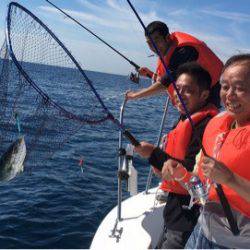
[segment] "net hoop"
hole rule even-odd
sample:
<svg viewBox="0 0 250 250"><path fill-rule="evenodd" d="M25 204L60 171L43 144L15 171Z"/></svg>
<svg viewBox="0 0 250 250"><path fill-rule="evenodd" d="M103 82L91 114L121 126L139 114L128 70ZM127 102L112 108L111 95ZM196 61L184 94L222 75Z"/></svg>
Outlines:
<svg viewBox="0 0 250 250"><path fill-rule="evenodd" d="M16 2L11 2L8 7L6 22L6 31L5 29L6 34L7 46L9 54L12 60L17 68L24 77L35 90L43 99L44 101L52 106L59 111L60 115L61 115L69 119L75 120L81 123L96 124L103 122L109 119L113 119L113 117L108 110L94 88L91 81L87 76L84 71L76 60L65 46L57 37L42 21L26 8ZM16 7L20 9L30 16L34 20L42 26L64 51L71 60L75 65L95 95L98 99L102 107L107 115L105 117L98 120L89 120L83 118L68 111L60 105L54 101L34 82L23 68L21 64L18 61L13 50L12 43L10 35L11 23L11 12L13 7Z"/></svg>

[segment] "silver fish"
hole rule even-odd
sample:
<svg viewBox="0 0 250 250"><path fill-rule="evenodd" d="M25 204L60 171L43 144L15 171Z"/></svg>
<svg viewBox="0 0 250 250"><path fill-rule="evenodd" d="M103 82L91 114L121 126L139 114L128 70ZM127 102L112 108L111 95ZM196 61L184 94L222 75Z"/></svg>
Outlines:
<svg viewBox="0 0 250 250"><path fill-rule="evenodd" d="M24 168L23 165L26 155L26 146L24 138L24 136L23 136L19 138L9 146L8 150L3 154L0 160L0 181L8 181L12 179L17 175L22 172Z"/></svg>

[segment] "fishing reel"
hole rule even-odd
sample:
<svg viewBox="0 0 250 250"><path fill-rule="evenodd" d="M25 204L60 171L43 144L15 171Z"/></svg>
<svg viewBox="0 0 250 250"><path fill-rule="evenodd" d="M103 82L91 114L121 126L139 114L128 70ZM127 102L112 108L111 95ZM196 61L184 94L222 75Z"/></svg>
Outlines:
<svg viewBox="0 0 250 250"><path fill-rule="evenodd" d="M208 198L208 194L210 186L211 185L206 184L204 185L201 181L198 176L192 176L189 181L190 182L185 183L184 185L190 195L190 201L188 206L183 206L184 209L188 209L190 210L193 206L193 205L198 203L204 206Z"/></svg>
<svg viewBox="0 0 250 250"><path fill-rule="evenodd" d="M129 78L131 81L137 84L139 84L140 80L140 77L138 72L132 73L134 72L131 72Z"/></svg>

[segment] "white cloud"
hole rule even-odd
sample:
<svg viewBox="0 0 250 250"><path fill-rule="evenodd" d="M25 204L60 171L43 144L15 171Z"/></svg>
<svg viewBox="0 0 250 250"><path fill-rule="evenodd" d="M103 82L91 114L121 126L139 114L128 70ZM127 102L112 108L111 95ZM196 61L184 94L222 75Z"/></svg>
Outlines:
<svg viewBox="0 0 250 250"><path fill-rule="evenodd" d="M79 18L86 21L96 21L97 16L90 14L78 11L75 11L67 9L61 9L69 15L70 15L74 17ZM52 7L46 6L40 6L39 9L40 9L46 12L46 13L59 14L61 13L59 11Z"/></svg>
<svg viewBox="0 0 250 250"><path fill-rule="evenodd" d="M111 28L115 28L125 30L130 30L131 28L131 23L130 23L125 20L111 20L104 17L105 18L100 17L100 16L89 13L84 12L80 11L76 11L67 9L61 9L65 12L71 16L81 21L93 24L93 23L103 26ZM58 13L59 15L59 12L55 9L52 7L44 6L40 6L39 9L44 11L46 14L51 13L53 14ZM61 19L61 21L65 21L65 19Z"/></svg>
<svg viewBox="0 0 250 250"><path fill-rule="evenodd" d="M117 13L117 18L121 18L121 14L125 16L124 17L131 22L132 22L133 20L133 25L137 25L141 27L133 12L130 8L128 4L121 5L115 0L107 0L108 5L114 9L116 11L121 13ZM138 13L142 20L143 20L144 24L147 24L153 21L153 20L157 20L161 18L158 16L157 15L156 11L142 12L138 10ZM130 23L130 27L132 24L132 23Z"/></svg>
<svg viewBox="0 0 250 250"><path fill-rule="evenodd" d="M121 12L127 12L126 9L125 9L114 0L107 0L107 4L115 10Z"/></svg>
<svg viewBox="0 0 250 250"><path fill-rule="evenodd" d="M85 6L84 11L78 11L67 9L62 9L67 13L78 20L83 24L113 46L118 48L123 47L127 48L132 47L135 49L139 48L140 51L144 50L148 51L144 36L144 32L142 28L131 11L129 9L127 5L124 9L120 8L116 1L110 1L100 9L100 7L88 1L84 0L78 0L79 3ZM55 19L55 12L62 17L59 11L54 8L46 6L40 6L39 9L43 11L43 15L50 16ZM153 20L157 19L156 12L150 12L145 14L141 14L142 17L147 23ZM76 25L68 18L60 18L59 21L69 24ZM125 13L117 13L114 9L118 9Z"/></svg>
<svg viewBox="0 0 250 250"><path fill-rule="evenodd" d="M203 10L200 12L222 18L227 19L238 22L240 21L245 22L250 22L250 15L248 14L241 13L237 12L218 11L219 10Z"/></svg>
<svg viewBox="0 0 250 250"><path fill-rule="evenodd" d="M122 74L126 75L134 69L129 63L124 60L120 59L120 57L107 48L106 48L101 44L95 43L76 40L67 40L66 38L65 43L66 47L70 48L70 50L75 57L76 55L76 59L80 61L83 69L112 73L118 74ZM145 66L146 56L145 54L138 51L128 50L121 51L129 58L136 63L141 66ZM147 63L149 66L154 68L155 63L151 60L151 64ZM71 45L74 44L74 46Z"/></svg>
<svg viewBox="0 0 250 250"><path fill-rule="evenodd" d="M145 25L155 20L161 20L167 23L171 31L183 31L191 34L206 42L209 47L224 61L230 56L238 51L246 51L247 43L242 43L239 38L244 34L242 27L238 28L239 21L250 21L250 15L234 12L230 12L207 9L190 10L188 9L168 9L165 16L159 16L160 10L162 11L162 7L157 2L153 2L146 11L142 11L142 7L137 10ZM122 1L116 0L105 0L101 6L89 0L77 0L83 7L76 10L64 9L63 10L81 22L102 37L113 46L123 53L128 57L135 58L135 62L141 65L152 65L146 57L148 50L144 40L144 32L136 17L128 5ZM93 42L73 41L69 44L76 48L75 51L80 49L80 44L86 43L84 47L88 48L92 53L77 52L81 59L87 58L88 53L91 58L89 60L90 66L87 68L99 70L102 66L104 71L125 73L129 67L123 59L119 60L116 54L111 51L103 53L103 50L110 50L106 46L98 42L93 37ZM210 25L211 15L230 20L223 27ZM53 8L45 6L40 6L40 8L46 15L50 14L52 19L58 11ZM97 56L103 56L104 59L109 58L108 62L103 63L98 60ZM74 25L69 19L61 18L60 22L71 23ZM226 29L229 30L231 35L224 35ZM136 4L143 6L142 0ZM147 5L148 1L144 0L144 5ZM199 26L196 24L201 20Z"/></svg>
<svg viewBox="0 0 250 250"><path fill-rule="evenodd" d="M114 0L107 0L105 5L104 3L101 7L98 5L86 0L77 0L84 7L84 11L65 9L61 9L78 20L91 25L96 24L100 26L104 26L112 29L114 28L125 31L129 31L131 30L144 33L138 21L133 13L129 7L126 3L121 4ZM156 11L150 11L144 13L139 11L139 14L146 25L152 21L160 19L157 15ZM54 14L59 12L55 8L46 6L40 6L39 9L44 11L46 14L50 13Z"/></svg>
<svg viewBox="0 0 250 250"><path fill-rule="evenodd" d="M168 15L174 17L185 16L183 15L187 16L191 13L186 10L182 9L177 9L179 10L176 10L168 12Z"/></svg>
<svg viewBox="0 0 250 250"><path fill-rule="evenodd" d="M250 15L234 12L228 12L209 9L202 9L195 10L184 9L180 10L173 10L169 11L165 17L161 19L167 23L171 31L181 31L189 33L202 40L221 58L221 60L225 61L232 55L241 51L246 51L245 48L249 45L243 41L248 41L249 34L246 34L239 22L250 21ZM223 27L217 23L213 23L214 19L209 18L209 15L217 16L222 18L226 18L230 21L223 23ZM228 35L227 31L230 31L229 35ZM200 22L198 26L199 20Z"/></svg>
<svg viewBox="0 0 250 250"><path fill-rule="evenodd" d="M85 0L78 0L79 3L86 8L95 12L101 12L105 10L104 8L99 6L99 5L94 4L89 1Z"/></svg>

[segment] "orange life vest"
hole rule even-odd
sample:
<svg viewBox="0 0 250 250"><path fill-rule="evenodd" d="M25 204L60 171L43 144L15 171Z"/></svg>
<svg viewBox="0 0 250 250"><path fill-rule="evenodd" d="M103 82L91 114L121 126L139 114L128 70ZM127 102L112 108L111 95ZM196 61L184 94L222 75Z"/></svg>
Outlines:
<svg viewBox="0 0 250 250"><path fill-rule="evenodd" d="M223 112L212 119L207 126L204 133L203 140L203 145L208 155L213 157L222 162L232 171L238 175L250 181L249 159L250 155L250 122L247 126L239 127L234 129L230 129L233 119L227 112ZM227 198L230 205L235 209L239 211L245 215L245 216L250 217L250 203L248 202L232 189L225 185L222 185L225 194ZM209 196L209 200L214 200L220 202L213 184L210 189ZM198 172L201 179L204 180L201 168L199 166Z"/></svg>
<svg viewBox="0 0 250 250"><path fill-rule="evenodd" d="M196 38L188 34L180 32L175 32L171 34L170 35L172 41L172 45L164 59L166 66L168 66L170 62L170 60L176 48L179 48L185 46L190 46L194 47L197 51L198 53L198 57L197 62L205 69L209 72L212 79L212 86L216 84L219 80L222 71L223 65L222 61L218 58L204 42L199 40ZM166 74L164 66L161 61L159 57L158 59L156 71L156 74L161 77L165 75ZM170 96L172 100L174 89L172 83L168 88L168 92Z"/></svg>
<svg viewBox="0 0 250 250"><path fill-rule="evenodd" d="M187 149L191 139L192 132L192 128L190 123L188 119L182 120L184 121L179 121L177 125L173 130L168 133L167 138L165 150L166 153L175 158L182 160L184 160L186 155ZM204 108L197 112L191 115L194 125L198 123L210 115L212 117L218 114L218 109L214 105L210 104ZM161 185L161 189L165 191L181 194L188 194L187 190L182 187L179 182L174 180L170 181L164 180Z"/></svg>

